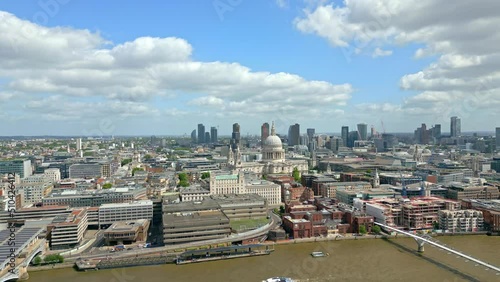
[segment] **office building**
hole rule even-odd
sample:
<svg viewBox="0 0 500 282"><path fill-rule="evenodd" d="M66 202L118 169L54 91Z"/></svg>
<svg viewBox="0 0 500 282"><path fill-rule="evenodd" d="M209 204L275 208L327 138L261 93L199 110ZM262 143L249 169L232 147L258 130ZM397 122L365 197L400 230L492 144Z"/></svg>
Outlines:
<svg viewBox="0 0 500 282"><path fill-rule="evenodd" d="M219 210L204 210L206 211L186 212L164 214L163 219L163 241L165 245L182 244L200 241L219 239L225 238L231 234L231 229L229 223L229 218L224 213Z"/></svg>
<svg viewBox="0 0 500 282"><path fill-rule="evenodd" d="M300 145L300 125L296 123L295 125L291 125L289 128L288 135L288 145L291 146Z"/></svg>
<svg viewBox="0 0 500 282"><path fill-rule="evenodd" d="M216 127L211 127L210 133L211 143L218 143L218 131Z"/></svg>
<svg viewBox="0 0 500 282"><path fill-rule="evenodd" d="M451 117L450 132L452 138L455 137L460 137L461 135L461 121L459 117L453 116L455 117Z"/></svg>
<svg viewBox="0 0 500 282"><path fill-rule="evenodd" d="M191 134L191 139L192 143L196 143L197 141L196 129L192 131Z"/></svg>
<svg viewBox="0 0 500 282"><path fill-rule="evenodd" d="M92 178L97 178L102 176L102 169L101 164L94 163L90 164L91 163L87 164L74 164L69 167L69 177L72 178L81 178L85 179Z"/></svg>
<svg viewBox="0 0 500 282"><path fill-rule="evenodd" d="M87 214L85 209L78 209L72 211L67 215L60 215L54 218L51 224L47 225L47 236L51 250L71 249L79 244L83 240L85 231L87 230L88 225L87 218Z"/></svg>
<svg viewBox="0 0 500 282"><path fill-rule="evenodd" d="M307 131L308 142L305 144L309 144L310 141L311 143L313 139L315 134L315 129L313 128L308 128Z"/></svg>
<svg viewBox="0 0 500 282"><path fill-rule="evenodd" d="M82 140L81 138L77 138L76 141L76 150L78 151L82 150Z"/></svg>
<svg viewBox="0 0 500 282"><path fill-rule="evenodd" d="M264 143L264 142L270 134L270 127L269 123L265 122L267 123L263 123L263 125L261 127L261 142Z"/></svg>
<svg viewBox="0 0 500 282"><path fill-rule="evenodd" d="M43 205L60 205L74 207L97 207L103 204L114 203L123 203L145 198L147 189L144 187L133 187L121 188L115 188L96 190L65 190L61 192L53 192L42 200Z"/></svg>
<svg viewBox="0 0 500 282"><path fill-rule="evenodd" d="M256 194L266 199L267 203L272 206L274 206L281 204L281 186L272 182L265 180L255 180L251 181L247 181L245 185L245 193L250 194Z"/></svg>
<svg viewBox="0 0 500 282"><path fill-rule="evenodd" d="M243 172L240 172L236 174L221 174L211 173L210 176L209 186L210 194L246 194L245 185L245 181Z"/></svg>
<svg viewBox="0 0 500 282"><path fill-rule="evenodd" d="M358 134L358 140L363 140L361 141L367 140L368 134L368 129L367 124L363 123L359 123L361 124L357 124Z"/></svg>
<svg viewBox="0 0 500 282"><path fill-rule="evenodd" d="M0 175L4 175L10 173L15 173L15 174L20 176L21 179L28 176L32 175L32 171L31 162L29 159L10 159L12 160L6 159L8 160L0 160Z"/></svg>
<svg viewBox="0 0 500 282"><path fill-rule="evenodd" d="M231 141L232 149L235 150L238 148L238 150L241 146L241 139L240 126L238 123L234 123L232 127L232 137Z"/></svg>
<svg viewBox="0 0 500 282"><path fill-rule="evenodd" d="M198 143L201 144L205 143L205 126L202 124L198 124Z"/></svg>
<svg viewBox="0 0 500 282"><path fill-rule="evenodd" d="M496 150L499 151L500 151L500 127L496 127L496 133L495 131L496 135L495 134L496 141Z"/></svg>
<svg viewBox="0 0 500 282"><path fill-rule="evenodd" d="M342 145L343 147L347 147L348 145L349 127L347 126L342 126L341 131Z"/></svg>
<svg viewBox="0 0 500 282"><path fill-rule="evenodd" d="M56 183L61 180L61 173L59 169L55 168L48 168L44 170L44 174L48 180L49 179L52 183Z"/></svg>
<svg viewBox="0 0 500 282"><path fill-rule="evenodd" d="M105 230L103 235L107 246L114 245L131 244L135 242L142 241L146 241L147 239L148 230L150 225L150 221L146 219L140 219L132 221L118 222L113 223L110 227Z"/></svg>
<svg viewBox="0 0 500 282"><path fill-rule="evenodd" d="M33 175L23 178L18 186L19 191L23 194L23 203L26 205L41 203L43 198L51 192L53 188L53 184L49 178L45 175L41 174L40 175L36 174L38 175Z"/></svg>
<svg viewBox="0 0 500 282"><path fill-rule="evenodd" d="M204 137L205 143L209 143L211 140L210 132L205 132L205 139Z"/></svg>
<svg viewBox="0 0 500 282"><path fill-rule="evenodd" d="M99 207L98 215L99 217L99 225L105 225L120 221L132 221L142 219L152 220L153 216L153 202L150 200L143 200L139 201L134 201L126 203L110 204L104 204Z"/></svg>

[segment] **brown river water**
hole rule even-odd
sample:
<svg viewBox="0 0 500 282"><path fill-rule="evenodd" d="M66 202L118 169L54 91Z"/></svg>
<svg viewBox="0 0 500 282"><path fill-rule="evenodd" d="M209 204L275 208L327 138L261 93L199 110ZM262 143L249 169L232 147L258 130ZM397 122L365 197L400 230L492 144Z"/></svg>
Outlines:
<svg viewBox="0 0 500 282"><path fill-rule="evenodd" d="M318 282L323 281L431 281L500 281L500 275L474 263L439 250L429 245L425 245L425 252L421 255L416 252L416 242L408 237L388 240L376 239L335 241L284 245L275 246L275 250L271 255L183 265L167 265L134 267L118 269L83 272L78 272L72 269L63 269L35 272L31 272L29 281L42 282L129 282L133 281L148 282L186 281L221 282L229 281L258 282L270 277L281 276L291 277L296 281ZM498 267L500 266L500 237L477 235L473 236L452 236L436 238L441 242L468 255ZM314 250L329 253L328 257L314 258L310 255Z"/></svg>

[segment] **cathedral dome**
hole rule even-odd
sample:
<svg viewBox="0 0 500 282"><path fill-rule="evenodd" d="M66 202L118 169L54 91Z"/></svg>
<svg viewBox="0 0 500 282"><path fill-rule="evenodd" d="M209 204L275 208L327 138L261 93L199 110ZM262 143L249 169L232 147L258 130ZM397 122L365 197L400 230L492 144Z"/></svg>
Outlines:
<svg viewBox="0 0 500 282"><path fill-rule="evenodd" d="M265 141L264 144L265 147L271 149L277 148L281 149L282 147L282 143L280 138L279 137L275 135L270 135L272 136L268 136Z"/></svg>

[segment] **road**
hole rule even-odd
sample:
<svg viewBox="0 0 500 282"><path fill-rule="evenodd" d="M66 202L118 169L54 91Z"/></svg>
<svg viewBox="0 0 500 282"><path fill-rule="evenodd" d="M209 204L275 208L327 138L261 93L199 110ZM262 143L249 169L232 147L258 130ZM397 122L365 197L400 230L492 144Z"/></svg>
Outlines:
<svg viewBox="0 0 500 282"><path fill-rule="evenodd" d="M217 244L241 241L268 234L267 233L271 230L281 225L281 218L277 215L271 212L270 211L271 223L258 229L239 234L235 234L231 235L226 238L184 244L164 246L151 248L137 248L112 253L106 250L95 250L88 254L79 254L65 257L67 261L75 260L80 258L84 259L99 258L107 258L105 257L116 258L131 257L149 255L156 255L165 254L166 251L170 251L178 249L182 249L213 244Z"/></svg>

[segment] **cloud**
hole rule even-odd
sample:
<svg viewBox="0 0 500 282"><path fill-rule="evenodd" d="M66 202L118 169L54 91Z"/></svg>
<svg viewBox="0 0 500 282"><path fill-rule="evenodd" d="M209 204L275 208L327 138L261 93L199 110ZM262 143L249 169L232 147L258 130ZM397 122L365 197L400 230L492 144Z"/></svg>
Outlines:
<svg viewBox="0 0 500 282"><path fill-rule="evenodd" d="M287 8L288 6L287 0L276 0L276 3L279 8Z"/></svg>
<svg viewBox="0 0 500 282"><path fill-rule="evenodd" d="M391 55L390 51L384 51L384 47L404 47L411 44L424 45L415 51L414 59L435 56L436 60L420 71L403 75L400 80L400 89L418 92L413 96L402 100L398 108L404 109L404 113L419 113L425 118L436 120L448 120L450 115L457 115L476 120L469 124L484 128L480 121L486 113L480 110L492 110L488 112L499 118L500 111L495 111L491 106L500 104L500 52L497 47L500 43L500 31L495 27L500 26L500 1L486 0L479 3L463 0L455 1L453 6L446 0L424 0L416 2L392 0L360 0L356 1L346 0L340 7L328 2L311 9L305 9L303 15L295 19L294 26L303 33L316 35L325 38L333 47L342 49L347 56L363 53L357 50L372 50L372 57ZM379 108L383 109L387 106L380 103Z"/></svg>
<svg viewBox="0 0 500 282"><path fill-rule="evenodd" d="M377 47L373 52L372 55L373 58L388 56L392 55L393 51L391 50L383 50Z"/></svg>
<svg viewBox="0 0 500 282"><path fill-rule="evenodd" d="M155 115L174 117L187 111L195 114L214 113L226 108L229 115L254 115L259 112L272 115L276 108L288 109L290 115L299 110L306 114L313 111L312 106L328 109L343 107L351 97L352 87L348 84L335 85L324 81L307 80L297 75L283 72L275 73L255 71L238 63L217 61L207 62L192 60L193 48L185 39L173 37L161 38L143 36L130 41L116 44L102 37L99 33L67 27L45 27L18 18L12 14L0 11L0 79L5 82L0 88L0 93L20 93L29 97L22 108L26 111L36 112L42 119L58 120L83 118L95 119L102 115L99 111L125 118ZM190 110L179 110L185 106L191 106ZM162 106L174 110L166 112Z"/></svg>

